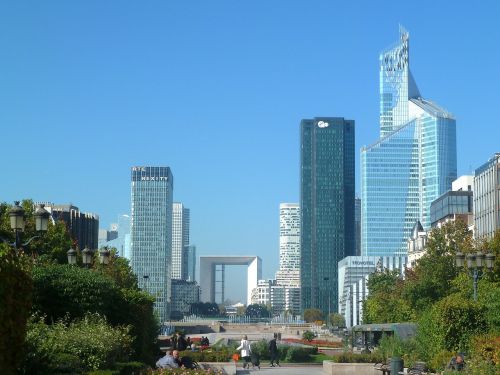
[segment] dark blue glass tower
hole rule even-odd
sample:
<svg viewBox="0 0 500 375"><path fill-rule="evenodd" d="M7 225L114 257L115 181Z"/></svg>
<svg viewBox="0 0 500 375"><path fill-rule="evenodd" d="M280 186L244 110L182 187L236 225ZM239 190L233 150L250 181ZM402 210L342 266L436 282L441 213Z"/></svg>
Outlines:
<svg viewBox="0 0 500 375"><path fill-rule="evenodd" d="M337 312L338 279L337 274L338 262L347 256L354 255L355 245L354 201L355 181L355 132L354 121L341 118L316 118L301 121L301 309L318 308L325 312Z"/></svg>

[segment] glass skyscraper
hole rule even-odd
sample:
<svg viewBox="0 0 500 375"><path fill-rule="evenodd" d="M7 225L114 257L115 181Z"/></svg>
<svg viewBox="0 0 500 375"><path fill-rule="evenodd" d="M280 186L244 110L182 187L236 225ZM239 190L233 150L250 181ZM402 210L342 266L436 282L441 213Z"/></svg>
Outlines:
<svg viewBox="0 0 500 375"><path fill-rule="evenodd" d="M355 241L354 207L355 175L355 158L354 154L355 136L354 121L341 118L315 118L311 120L301 120L301 176L300 209L301 221L300 225L301 241L301 309L318 308L325 312L337 310L338 279L337 274L337 263L347 256L354 255Z"/></svg>
<svg viewBox="0 0 500 375"><path fill-rule="evenodd" d="M361 148L361 185L362 219L361 254L367 256L382 256L405 255L407 250L406 241L418 219L426 230L430 228L430 203L451 188L452 181L456 179L457 174L456 159L456 123L453 115L434 103L421 97L409 68L409 33L400 27L400 42L380 54L380 139L370 146Z"/></svg>
<svg viewBox="0 0 500 375"><path fill-rule="evenodd" d="M173 195L173 178L170 168L166 167L132 167L131 182L131 266L138 279L139 287L147 291L156 298L155 309L162 323L170 318L171 274L172 219Z"/></svg>

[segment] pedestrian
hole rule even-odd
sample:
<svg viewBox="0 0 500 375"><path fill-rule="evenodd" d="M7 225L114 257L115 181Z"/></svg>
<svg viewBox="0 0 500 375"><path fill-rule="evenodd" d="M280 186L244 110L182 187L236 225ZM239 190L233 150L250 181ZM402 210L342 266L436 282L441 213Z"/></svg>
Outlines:
<svg viewBox="0 0 500 375"><path fill-rule="evenodd" d="M249 368L251 360L251 345L247 338L247 335L244 335L241 341L240 346L235 350L241 350L241 356L244 360L243 368Z"/></svg>
<svg viewBox="0 0 500 375"><path fill-rule="evenodd" d="M177 350L182 351L186 350L187 346L187 342L183 333L180 333L178 338L177 341Z"/></svg>
<svg viewBox="0 0 500 375"><path fill-rule="evenodd" d="M465 365L464 354L461 352L456 355L457 356L452 357L447 366L447 369L455 370L456 371L460 371L464 370Z"/></svg>
<svg viewBox="0 0 500 375"><path fill-rule="evenodd" d="M271 367L275 367L274 362L279 367L280 367L279 360L279 354L276 341L277 335L275 332L273 339L271 339L269 343L270 361L270 365Z"/></svg>
<svg viewBox="0 0 500 375"><path fill-rule="evenodd" d="M174 333L171 338L172 348L174 350L178 349L177 348L177 339L178 341L177 335L178 334Z"/></svg>

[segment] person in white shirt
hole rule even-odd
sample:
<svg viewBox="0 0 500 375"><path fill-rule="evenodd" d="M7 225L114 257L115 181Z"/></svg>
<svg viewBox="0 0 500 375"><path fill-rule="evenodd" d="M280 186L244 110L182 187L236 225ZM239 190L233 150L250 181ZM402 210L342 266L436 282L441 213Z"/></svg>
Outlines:
<svg viewBox="0 0 500 375"><path fill-rule="evenodd" d="M243 368L250 367L251 355L251 345L249 341L247 339L247 335L244 335L243 339L241 341L240 346L235 350L241 350L241 356L244 360Z"/></svg>

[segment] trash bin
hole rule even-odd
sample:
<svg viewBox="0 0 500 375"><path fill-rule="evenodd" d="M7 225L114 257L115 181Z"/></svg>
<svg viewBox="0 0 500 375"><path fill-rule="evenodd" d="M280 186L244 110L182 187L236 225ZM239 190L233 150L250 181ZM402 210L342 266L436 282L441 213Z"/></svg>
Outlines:
<svg viewBox="0 0 500 375"><path fill-rule="evenodd" d="M391 374L397 374L404 369L404 363L402 358L398 357L393 357L390 362Z"/></svg>

